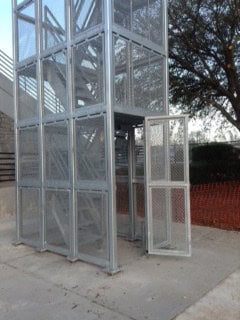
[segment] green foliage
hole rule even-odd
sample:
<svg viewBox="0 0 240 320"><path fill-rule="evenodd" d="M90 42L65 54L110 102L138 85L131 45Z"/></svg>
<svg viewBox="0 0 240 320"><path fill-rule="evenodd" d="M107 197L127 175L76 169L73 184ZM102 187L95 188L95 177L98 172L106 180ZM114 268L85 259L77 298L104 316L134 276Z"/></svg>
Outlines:
<svg viewBox="0 0 240 320"><path fill-rule="evenodd" d="M203 116L207 115L210 109L215 109L221 112L224 118L240 130L240 0L169 0L169 51L170 63L169 67L170 75L170 102L183 110L193 115L200 111Z"/></svg>
<svg viewBox="0 0 240 320"><path fill-rule="evenodd" d="M192 161L190 165L190 178L191 184L198 184L227 181L232 181L240 179L240 150L228 144L218 143L211 143L213 144L200 145L192 149Z"/></svg>
<svg viewBox="0 0 240 320"><path fill-rule="evenodd" d="M218 143L211 143L213 144L201 145L192 149L192 161L201 161L205 162L214 161L221 161L225 160L226 161L233 160L238 158L238 154L236 149L231 145L230 144Z"/></svg>

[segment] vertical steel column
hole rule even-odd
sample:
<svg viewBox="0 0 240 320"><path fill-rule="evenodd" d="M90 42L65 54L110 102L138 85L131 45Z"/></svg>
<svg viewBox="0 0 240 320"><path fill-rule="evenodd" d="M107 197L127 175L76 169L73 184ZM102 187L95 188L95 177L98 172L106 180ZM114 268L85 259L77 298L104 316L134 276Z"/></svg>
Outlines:
<svg viewBox="0 0 240 320"><path fill-rule="evenodd" d="M165 58L164 67L163 77L164 85L164 97L165 111L165 115L169 115L169 83L168 50L168 0L163 0L163 13L162 11L163 19L163 45ZM169 122L167 122L163 125L164 127L164 141L165 145L164 147L166 151L165 154L165 159L167 175L167 181L171 180L170 174L171 170L170 156L169 127ZM167 239L171 244L172 234L172 215L171 194L171 190L167 188L166 192L167 200L166 204L167 208L166 207L167 217Z"/></svg>
<svg viewBox="0 0 240 320"><path fill-rule="evenodd" d="M38 144L40 160L39 162L40 164L40 206L39 210L40 216L40 242L39 251L46 251L46 228L45 205L45 192L44 183L45 179L44 146L44 133L42 117L43 117L43 81L42 66L40 58L41 56L42 34L42 14L41 10L42 4L42 0L38 1L35 1L36 23L36 37L37 45L36 43L37 53L37 76L36 76L38 87L38 117L39 125Z"/></svg>
<svg viewBox="0 0 240 320"><path fill-rule="evenodd" d="M132 128L128 130L128 178L129 198L129 212L130 218L129 216L130 222L130 239L133 240L135 239L135 222L136 210L135 212L136 206L135 201L133 181L134 169L135 169L134 160L135 159L134 154L134 129Z"/></svg>
<svg viewBox="0 0 240 320"><path fill-rule="evenodd" d="M109 260L109 265L107 269L108 273L113 273L118 272L117 245L117 234L116 211L116 188L115 165L114 127L114 82L113 75L114 71L113 64L113 35L112 31L113 15L113 0L104 0L104 32L105 38L105 62L106 90L107 118L107 150L108 172L108 238Z"/></svg>
<svg viewBox="0 0 240 320"><path fill-rule="evenodd" d="M191 238L191 218L190 211L191 213L190 198L190 182L189 163L189 150L188 131L188 127L189 117L185 115L184 120L184 131L185 129L184 136L185 156L185 165L184 172L185 170L184 177L185 183L187 183L187 187L185 193L185 206L186 218L185 216L187 228L186 236L186 240L189 245L189 251L188 253L190 257L192 253Z"/></svg>
<svg viewBox="0 0 240 320"><path fill-rule="evenodd" d="M165 161L165 166L166 174L165 178L167 182L171 182L171 172L170 151L170 130L169 125L170 127L170 121L165 121L163 125L163 136L164 134L163 141L164 145ZM166 233L167 231L167 241L170 245L171 244L172 240L172 210L171 193L171 189L167 187L166 192L166 210L167 228ZM166 103L167 103L168 98L165 99Z"/></svg>
<svg viewBox="0 0 240 320"><path fill-rule="evenodd" d="M150 134L149 129L149 124L146 118L145 117L144 124L144 180L145 210L145 239L142 239L146 241L145 245L146 253L148 252L149 244L151 243L152 221L152 216L150 213L152 200L151 202L151 191L149 185L151 166L151 162L149 158L150 152L151 152L149 143L150 139L149 138Z"/></svg>
<svg viewBox="0 0 240 320"><path fill-rule="evenodd" d="M165 57L164 70L163 75L164 79L164 95L165 111L165 115L169 115L169 103L168 99L169 95L169 76L168 57L168 0L163 0L163 13L162 11L163 19L163 30L164 28L163 37L163 45Z"/></svg>
<svg viewBox="0 0 240 320"><path fill-rule="evenodd" d="M69 162L70 166L70 187L71 191L70 198L70 211L69 209L70 217L69 223L70 237L70 251L68 256L68 260L73 261L71 262L78 260L77 253L77 224L76 201L76 194L75 187L76 183L75 162L75 129L73 115L73 97L72 90L73 86L72 71L72 49L70 44L71 40L72 31L71 26L72 18L72 14L71 5L70 1L67 1L66 5L66 9L67 15L66 13L67 25L67 81L68 103L68 107L70 116L69 119L69 130L70 138L69 136L70 148L69 156L70 160Z"/></svg>
<svg viewBox="0 0 240 320"><path fill-rule="evenodd" d="M13 46L13 50L14 72L13 78L14 102L14 126L15 148L15 177L16 181L15 190L15 199L16 221L16 236L15 245L20 244L21 227L22 223L21 222L20 211L19 190L18 186L19 176L19 162L18 140L17 117L17 80L16 67L15 67L17 59L18 54L17 37L17 22L16 7L17 5L16 0L12 0L12 14L13 36L12 42Z"/></svg>

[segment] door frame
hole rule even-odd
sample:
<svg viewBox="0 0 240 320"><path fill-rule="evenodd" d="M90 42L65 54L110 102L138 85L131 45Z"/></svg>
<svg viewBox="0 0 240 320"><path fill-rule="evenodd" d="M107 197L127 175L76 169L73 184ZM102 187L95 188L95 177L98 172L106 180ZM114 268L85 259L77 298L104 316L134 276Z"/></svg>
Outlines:
<svg viewBox="0 0 240 320"><path fill-rule="evenodd" d="M156 116L146 117L144 125L145 139L145 213L146 235L146 250L149 254L160 255L183 256L191 256L191 232L190 209L190 194L189 171L189 160L188 137L188 116L184 115L178 115L176 116ZM183 146L184 156L184 160L183 164L184 168L184 181L171 181L170 172L170 161L169 142L170 136L169 129L169 125L164 126L163 142L165 151L165 159L166 167L165 178L162 180L151 181L151 161L150 130L149 130L151 122L158 121L168 124L172 120L183 120L184 126L184 141ZM173 250L163 249L164 245L168 246L171 241L172 228L171 227L172 211L170 197L170 193L172 188L176 189L180 189L184 190L185 226L185 232L186 250ZM153 241L153 224L152 201L152 188L165 188L168 200L166 201L167 205L166 221L167 225L167 239L160 246L160 248L154 248Z"/></svg>

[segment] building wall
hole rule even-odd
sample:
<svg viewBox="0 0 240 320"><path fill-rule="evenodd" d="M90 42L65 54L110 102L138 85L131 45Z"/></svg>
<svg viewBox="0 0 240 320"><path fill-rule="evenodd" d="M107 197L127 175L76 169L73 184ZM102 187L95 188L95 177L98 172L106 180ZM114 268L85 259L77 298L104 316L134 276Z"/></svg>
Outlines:
<svg viewBox="0 0 240 320"><path fill-rule="evenodd" d="M3 113L1 111L0 114L0 152L14 152L14 120L9 117Z"/></svg>
<svg viewBox="0 0 240 320"><path fill-rule="evenodd" d="M9 184L4 183L0 183L0 218L9 216L13 216L15 213L15 188L13 184L7 183Z"/></svg>

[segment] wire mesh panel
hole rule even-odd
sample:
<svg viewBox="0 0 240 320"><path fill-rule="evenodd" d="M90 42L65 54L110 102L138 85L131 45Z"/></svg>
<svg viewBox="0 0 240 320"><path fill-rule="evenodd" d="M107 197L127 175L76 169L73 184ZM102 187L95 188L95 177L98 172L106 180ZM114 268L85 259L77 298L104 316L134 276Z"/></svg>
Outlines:
<svg viewBox="0 0 240 320"><path fill-rule="evenodd" d="M59 52L48 57L44 59L42 63L43 77L43 86L44 114L52 114L64 112L67 110L67 88L66 90L67 82L66 59L66 52Z"/></svg>
<svg viewBox="0 0 240 320"><path fill-rule="evenodd" d="M146 38L149 38L149 6L148 8L149 1L147 0L140 0L142 1L136 0L132 0L132 10L131 14L132 20L132 31Z"/></svg>
<svg viewBox="0 0 240 320"><path fill-rule="evenodd" d="M104 84L103 59L104 39L102 35L101 35L93 39L80 44L73 49L73 57L74 89L74 103L75 108L77 108L99 104L104 102L104 90L105 86Z"/></svg>
<svg viewBox="0 0 240 320"><path fill-rule="evenodd" d="M165 247L169 244L170 240L170 227L168 219L169 214L167 213L169 200L168 198L169 196L168 192L169 191L164 188L152 188L151 191L152 216L153 221L152 222L153 244L153 249Z"/></svg>
<svg viewBox="0 0 240 320"><path fill-rule="evenodd" d="M49 0L42 0L42 32L43 46L43 50L50 48L58 44L63 43L66 39L65 13L65 0L58 0L57 3L53 1Z"/></svg>
<svg viewBox="0 0 240 320"><path fill-rule="evenodd" d="M118 235L127 237L130 236L130 225L129 206L129 189L128 182L121 182L121 179L118 179L118 177L116 177L116 200L117 220L117 229Z"/></svg>
<svg viewBox="0 0 240 320"><path fill-rule="evenodd" d="M161 114L166 114L166 106L164 103L164 92L165 88L164 83L165 58L161 55L151 51L121 37L115 35L114 40L114 45L115 85L115 98L116 106L120 106L126 109L138 108L146 111L146 113L153 112Z"/></svg>
<svg viewBox="0 0 240 320"><path fill-rule="evenodd" d="M186 132L187 121L187 117L154 117L146 119L146 158L147 180L147 201L148 223L148 249L150 253L174 255L190 255L190 219L189 196L189 182L187 162L188 147L187 142L187 130Z"/></svg>
<svg viewBox="0 0 240 320"><path fill-rule="evenodd" d="M30 127L32 128L19 129L19 140L18 144L19 148L19 178L22 180L26 180L34 182L38 181L39 177L39 154L38 131L38 127Z"/></svg>
<svg viewBox="0 0 240 320"><path fill-rule="evenodd" d="M76 133L76 156L77 174L77 178L78 182L87 180L92 181L106 181L106 157L105 152L105 116L99 116L97 117L76 119L75 123Z"/></svg>
<svg viewBox="0 0 240 320"><path fill-rule="evenodd" d="M134 45L132 50L133 60L133 89L132 87L134 98L133 105L138 108L146 109L152 111L156 111L160 114L164 114L166 112L165 107L163 103L164 97L164 84L163 80L164 68L164 59L161 55L151 52L136 45Z"/></svg>
<svg viewBox="0 0 240 320"><path fill-rule="evenodd" d="M144 183L135 183L134 186L134 197L136 201L135 212L135 235L136 239L143 239L145 230L144 231L145 221L145 190Z"/></svg>
<svg viewBox="0 0 240 320"><path fill-rule="evenodd" d="M79 254L86 254L96 258L106 259L108 258L107 235L107 193L99 192L77 191L77 230L78 250Z"/></svg>
<svg viewBox="0 0 240 320"><path fill-rule="evenodd" d="M186 175L184 163L185 161L185 153L184 149L185 137L185 127L184 120L182 119L176 119L169 121L169 130L170 138L169 145L170 167L170 173L171 181L183 181L186 179L185 176Z"/></svg>
<svg viewBox="0 0 240 320"><path fill-rule="evenodd" d="M150 139L151 165L151 169L150 174L151 180L167 180L168 176L167 159L167 155L166 134L167 136L166 127L166 123L163 121L157 121L156 123L152 123L149 128L150 132Z"/></svg>
<svg viewBox="0 0 240 320"><path fill-rule="evenodd" d="M129 181L128 174L128 135L126 130L121 130L120 126L115 132L115 157L116 179L116 199L117 221L117 233L122 236L129 237L130 235L130 226L129 203L129 190L128 179ZM118 125L115 126L118 127Z"/></svg>
<svg viewBox="0 0 240 320"><path fill-rule="evenodd" d="M115 157L116 175L118 176L125 177L123 176L128 177L128 136L125 130L116 130L115 133Z"/></svg>
<svg viewBox="0 0 240 320"><path fill-rule="evenodd" d="M149 52L149 64L148 68L149 78L149 82L148 86L149 90L149 110L156 111L160 114L166 114L167 110L166 109L164 92L165 88L164 79L166 73L165 66L165 60L167 59L153 52Z"/></svg>
<svg viewBox="0 0 240 320"><path fill-rule="evenodd" d="M114 37L114 50L115 56L114 54L115 64L115 101L117 105L123 106L127 106L131 104L130 82L130 73L129 75L130 69L129 52L131 46L127 40L119 37Z"/></svg>
<svg viewBox="0 0 240 320"><path fill-rule="evenodd" d="M135 156L134 154L135 164L135 170L133 173L134 177L140 177L144 178L144 128L142 127L138 127L140 128L135 128L134 133L135 141L134 146L134 150Z"/></svg>
<svg viewBox="0 0 240 320"><path fill-rule="evenodd" d="M68 124L66 121L62 121L55 124L50 124L46 125L44 129L45 147L45 170L46 178L50 184L54 180L65 181L69 180L69 135Z"/></svg>
<svg viewBox="0 0 240 320"><path fill-rule="evenodd" d="M73 19L73 34L76 35L90 28L98 25L102 23L103 19L103 1L101 0L74 0L73 3L72 9Z"/></svg>
<svg viewBox="0 0 240 320"><path fill-rule="evenodd" d="M171 251L188 252L189 248L188 237L186 236L188 232L187 220L188 218L186 215L186 188L166 188L151 188L152 206L152 230L153 234L152 241L152 248L154 252L154 250L163 249ZM166 213L169 209L170 214Z"/></svg>
<svg viewBox="0 0 240 320"><path fill-rule="evenodd" d="M39 241L40 237L40 217L39 212L40 202L39 189L29 188L19 188L19 201L20 221L20 236L24 239L35 243L36 245Z"/></svg>
<svg viewBox="0 0 240 320"><path fill-rule="evenodd" d="M59 247L65 249L69 249L69 240L70 236L69 223L70 206L69 205L69 191L51 190L46 190L45 195L45 201L46 223L46 238L47 244Z"/></svg>
<svg viewBox="0 0 240 320"><path fill-rule="evenodd" d="M24 6L20 11L18 11L17 15L18 45L18 58L17 56L18 61L21 61L32 56L36 54L36 25L35 8L35 4L32 0L28 5Z"/></svg>
<svg viewBox="0 0 240 320"><path fill-rule="evenodd" d="M151 155L151 179L154 180L160 180L158 179L167 180L168 178L172 181L186 181L186 173L185 162L186 158L185 145L185 133L186 127L184 119L174 119L167 122L165 120L153 122L152 123L149 128L150 132ZM170 169L168 172L168 166Z"/></svg>
<svg viewBox="0 0 240 320"><path fill-rule="evenodd" d="M164 21L164 1L162 0L156 0L154 1L149 1L148 4L148 9L149 29L149 35L148 35L150 40L155 43L162 46L164 45L164 24L166 24L166 21Z"/></svg>
<svg viewBox="0 0 240 320"><path fill-rule="evenodd" d="M150 82L149 57L149 52L148 50L143 48L136 45L134 45L133 48L133 86L132 90L133 90L134 99L133 103L135 107L146 108L149 104L151 102L149 99L149 86Z"/></svg>
<svg viewBox="0 0 240 320"><path fill-rule="evenodd" d="M17 103L18 111L18 120L21 120L37 118L38 115L37 110L37 90L36 69L36 65L35 63L25 67L18 71L17 75L18 91L18 99Z"/></svg>
<svg viewBox="0 0 240 320"><path fill-rule="evenodd" d="M163 39L164 41L163 33L159 31L163 29L164 25L163 16L163 0L155 0L151 1L145 0L127 0L123 1L119 0L114 0L114 22L122 27L126 28L134 33L143 37L159 45L163 45Z"/></svg>
<svg viewBox="0 0 240 320"><path fill-rule="evenodd" d="M135 237L138 239L143 239L145 235L144 236L145 229L144 231L145 221L145 197L144 174L144 148L145 150L144 141L144 127L139 127L134 129L134 135L135 140L134 147L134 158L135 164L133 173L134 181L136 181L134 184L134 198L136 202L135 205Z"/></svg>
<svg viewBox="0 0 240 320"><path fill-rule="evenodd" d="M131 28L131 0L125 1L115 0L114 3L114 21L115 23L120 25L125 28L130 30Z"/></svg>

